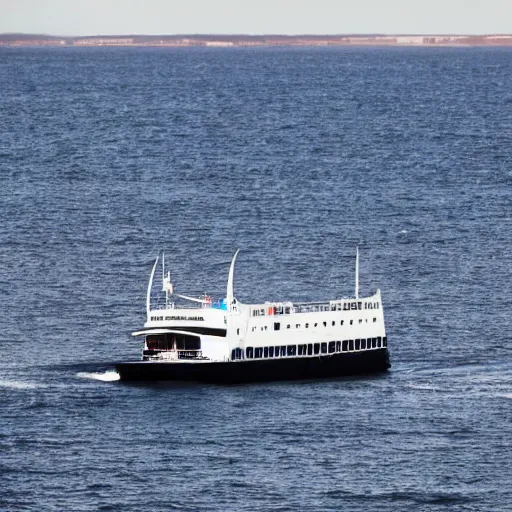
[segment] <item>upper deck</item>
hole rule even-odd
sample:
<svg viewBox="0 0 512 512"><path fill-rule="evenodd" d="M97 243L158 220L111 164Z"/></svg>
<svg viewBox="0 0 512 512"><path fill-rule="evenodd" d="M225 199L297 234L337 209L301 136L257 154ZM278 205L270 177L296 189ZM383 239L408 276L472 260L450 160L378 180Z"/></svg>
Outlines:
<svg viewBox="0 0 512 512"><path fill-rule="evenodd" d="M361 298L350 297L326 301L314 302L267 302L260 304L245 304L235 301L233 309L236 312L243 308L249 308L250 316L264 316L287 315L299 313L312 313L336 311L379 309L381 300L379 289L372 295L367 297ZM174 320L172 312L176 312L175 316L179 314L185 317L181 319L193 319L194 315L199 316L204 315L205 311L228 311L225 299L222 299L215 302L209 300L199 303L182 305L182 304L177 305L173 302L163 302L151 303L150 310L150 316L160 316L164 315L168 320Z"/></svg>
<svg viewBox="0 0 512 512"><path fill-rule="evenodd" d="M330 316L338 312L342 315L339 320L348 320L351 326L354 322L366 322L370 316L366 314L366 310L372 310L371 323L380 322L383 317L380 290L366 297L359 297L358 274L358 253L356 257L356 283L354 296L330 300L310 302L273 301L257 304L243 304L235 298L233 288L233 271L238 250L231 263L226 294L225 298L215 301L208 296L192 297L176 293L170 279L170 272L165 275L164 264L162 270L162 287L159 296L152 295L152 285L158 259L155 261L148 286L146 303L147 317L145 329L172 329L206 334L220 332L222 336L226 336L227 331L235 330L238 337L248 330L250 325L254 331L255 326L267 330L272 318L278 323L277 317L294 317L294 321L315 322L316 315L322 323L331 322Z"/></svg>

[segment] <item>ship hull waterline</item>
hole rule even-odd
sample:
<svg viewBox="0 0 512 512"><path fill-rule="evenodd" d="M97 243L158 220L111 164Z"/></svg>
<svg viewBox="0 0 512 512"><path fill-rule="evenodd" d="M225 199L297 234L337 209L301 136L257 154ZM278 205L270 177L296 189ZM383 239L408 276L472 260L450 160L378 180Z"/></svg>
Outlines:
<svg viewBox="0 0 512 512"><path fill-rule="evenodd" d="M229 384L291 380L319 379L386 372L390 366L388 348L383 348L376 350L355 352L328 354L312 357L264 359L248 359L236 361L220 362L200 362L194 361L174 362L152 361L122 362L115 364L116 369L120 376L121 381L172 381Z"/></svg>

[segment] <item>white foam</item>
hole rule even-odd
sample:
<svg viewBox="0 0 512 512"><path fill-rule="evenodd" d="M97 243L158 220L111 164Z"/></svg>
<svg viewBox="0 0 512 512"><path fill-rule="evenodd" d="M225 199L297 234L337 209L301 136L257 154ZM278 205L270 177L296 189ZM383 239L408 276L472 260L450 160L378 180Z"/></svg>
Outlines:
<svg viewBox="0 0 512 512"><path fill-rule="evenodd" d="M23 390L26 389L35 389L43 386L33 383L26 382L20 381L16 381L0 380L0 387Z"/></svg>
<svg viewBox="0 0 512 512"><path fill-rule="evenodd" d="M418 390L433 391L440 390L432 384L432 382L427 382L425 383L409 383L407 386L410 388Z"/></svg>
<svg viewBox="0 0 512 512"><path fill-rule="evenodd" d="M111 382L120 380L120 376L115 370L109 370L102 373L86 372L80 372L76 374L78 378L83 378L102 381L105 382Z"/></svg>

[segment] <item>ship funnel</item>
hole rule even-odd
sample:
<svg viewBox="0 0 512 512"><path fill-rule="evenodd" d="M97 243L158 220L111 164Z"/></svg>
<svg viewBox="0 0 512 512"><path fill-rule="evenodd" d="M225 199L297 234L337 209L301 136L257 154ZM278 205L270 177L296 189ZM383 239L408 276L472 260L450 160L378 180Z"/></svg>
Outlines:
<svg viewBox="0 0 512 512"><path fill-rule="evenodd" d="M237 256L239 252L239 249L237 249L232 260L229 272L227 287L226 300L228 308L228 311L232 311L233 307L234 297L234 289L233 285L234 271L234 267Z"/></svg>

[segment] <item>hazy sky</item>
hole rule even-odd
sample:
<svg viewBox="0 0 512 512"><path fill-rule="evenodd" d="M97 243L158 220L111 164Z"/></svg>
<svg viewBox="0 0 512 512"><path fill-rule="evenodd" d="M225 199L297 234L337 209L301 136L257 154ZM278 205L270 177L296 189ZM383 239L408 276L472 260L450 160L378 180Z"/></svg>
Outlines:
<svg viewBox="0 0 512 512"><path fill-rule="evenodd" d="M63 35L107 34L235 33L264 34L274 33L291 34L316 33L320 34L361 33L512 33L512 0L223 0L0 0L0 32L24 32Z"/></svg>

